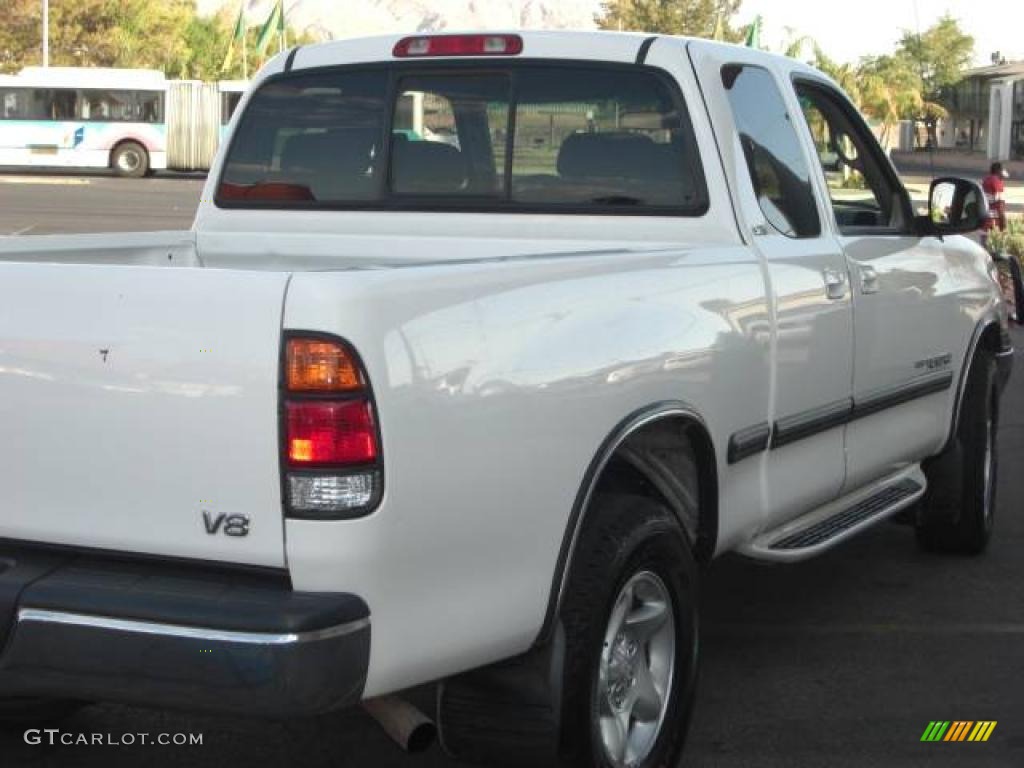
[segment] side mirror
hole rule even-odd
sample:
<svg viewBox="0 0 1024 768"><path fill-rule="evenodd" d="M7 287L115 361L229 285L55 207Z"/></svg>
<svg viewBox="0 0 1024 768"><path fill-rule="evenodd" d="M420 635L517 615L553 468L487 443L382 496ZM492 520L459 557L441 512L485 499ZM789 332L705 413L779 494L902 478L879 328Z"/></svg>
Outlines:
<svg viewBox="0 0 1024 768"><path fill-rule="evenodd" d="M930 185L928 218L924 225L927 234L938 235L970 233L980 229L988 217L988 208L986 196L978 183L967 179L951 177L935 179Z"/></svg>

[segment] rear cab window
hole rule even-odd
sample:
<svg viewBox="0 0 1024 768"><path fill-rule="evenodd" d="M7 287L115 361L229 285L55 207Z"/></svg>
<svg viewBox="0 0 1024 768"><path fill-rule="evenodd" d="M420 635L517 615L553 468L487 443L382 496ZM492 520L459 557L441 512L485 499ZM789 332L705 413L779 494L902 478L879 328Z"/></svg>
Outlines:
<svg viewBox="0 0 1024 768"><path fill-rule="evenodd" d="M462 210L702 215L708 204L703 172L685 104L673 79L657 70L642 66L518 61L467 67L465 63L352 67L291 73L268 81L252 96L229 146L215 201L220 207L278 208Z"/></svg>

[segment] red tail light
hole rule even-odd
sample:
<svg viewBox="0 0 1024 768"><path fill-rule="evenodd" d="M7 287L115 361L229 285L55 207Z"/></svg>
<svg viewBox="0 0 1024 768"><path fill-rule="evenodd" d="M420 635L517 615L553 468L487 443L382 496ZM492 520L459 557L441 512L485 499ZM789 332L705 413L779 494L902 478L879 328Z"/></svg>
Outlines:
<svg viewBox="0 0 1024 768"><path fill-rule="evenodd" d="M289 463L292 467L313 466L336 466L372 462L378 457L375 427L370 403L362 399L349 401L310 401L290 402L286 403L286 413Z"/></svg>
<svg viewBox="0 0 1024 768"><path fill-rule="evenodd" d="M469 56L508 55L519 55L523 49L523 40L519 35L509 34L476 34L472 35L447 35L406 37L398 42L393 49L393 55L398 58Z"/></svg>
<svg viewBox="0 0 1024 768"><path fill-rule="evenodd" d="M353 517L369 513L380 497L382 478L379 438L374 406L366 373L352 349L342 341L321 336L296 335L286 338L283 365L283 457L286 505L291 516L322 518Z"/></svg>

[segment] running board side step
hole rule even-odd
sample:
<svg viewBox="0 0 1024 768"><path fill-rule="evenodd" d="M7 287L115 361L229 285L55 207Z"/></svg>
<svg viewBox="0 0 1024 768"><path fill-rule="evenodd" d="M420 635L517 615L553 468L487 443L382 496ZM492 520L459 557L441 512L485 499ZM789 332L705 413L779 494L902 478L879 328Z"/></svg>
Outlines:
<svg viewBox="0 0 1024 768"><path fill-rule="evenodd" d="M896 514L919 500L925 492L926 480L920 468L914 467L867 489L855 492L774 529L763 532L741 548L741 553L754 559L781 562L793 562L816 556L869 527Z"/></svg>

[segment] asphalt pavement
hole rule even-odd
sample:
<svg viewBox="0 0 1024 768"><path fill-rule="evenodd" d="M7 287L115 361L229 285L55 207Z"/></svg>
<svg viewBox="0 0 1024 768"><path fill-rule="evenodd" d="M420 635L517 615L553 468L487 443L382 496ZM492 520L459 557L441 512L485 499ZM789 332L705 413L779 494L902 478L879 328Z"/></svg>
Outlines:
<svg viewBox="0 0 1024 768"><path fill-rule="evenodd" d="M104 172L74 176L55 173L22 173L0 170L0 236L119 231L144 231L185 229L190 228L206 177L194 174L164 174L142 179L121 179Z"/></svg>
<svg viewBox="0 0 1024 768"><path fill-rule="evenodd" d="M697 703L684 765L705 768L789 768L1018 767L1024 764L1024 522L1020 509L1024 488L1024 359L1020 356L1003 403L1000 435L1001 465L996 532L988 553L975 559L919 553L908 527L887 523L814 560L802 564L767 566L729 555L712 564L702 583L702 668ZM120 746L79 743L71 746L29 745L20 729L0 734L0 767L98 768L190 766L196 768L327 768L455 768L436 746L421 756L406 756L359 710L288 722L219 717L104 704L88 706L59 727L74 740L92 742L95 734ZM134 181L91 176L87 185L7 181L0 177L0 234L31 226L33 232L187 227L200 190L200 180L159 178ZM920 739L930 720L992 720L998 723L987 743L922 743ZM139 734L202 734L201 746L144 745ZM1024 331L1014 332L1015 346L1024 350Z"/></svg>

